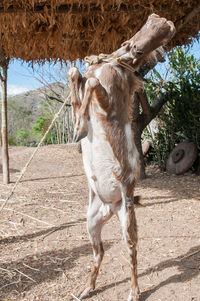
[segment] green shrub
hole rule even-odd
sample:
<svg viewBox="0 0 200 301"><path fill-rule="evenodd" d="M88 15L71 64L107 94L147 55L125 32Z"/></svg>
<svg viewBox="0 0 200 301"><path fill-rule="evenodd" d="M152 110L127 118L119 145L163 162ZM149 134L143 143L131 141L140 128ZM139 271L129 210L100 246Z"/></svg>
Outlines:
<svg viewBox="0 0 200 301"><path fill-rule="evenodd" d="M29 135L29 131L24 128L21 128L17 134L16 137L16 141L17 145L27 146L28 144Z"/></svg>
<svg viewBox="0 0 200 301"><path fill-rule="evenodd" d="M15 139L12 137L8 137L8 143L10 146L14 146L17 145Z"/></svg>
<svg viewBox="0 0 200 301"><path fill-rule="evenodd" d="M166 161L170 152L175 146L177 144L182 141L192 141L196 143L199 151L200 151L200 60L195 59L193 55L191 55L181 47L178 47L174 53L169 54L169 63L170 71L167 81L162 81L155 83L155 79L158 79L159 76L157 71L152 74L148 84L146 84L148 95L152 102L160 93L164 93L167 101L157 118L158 126L158 132L156 133L152 143L154 150L150 152L149 159L154 162L158 163L161 168L165 168ZM146 129L143 135L148 137L152 140L151 136Z"/></svg>

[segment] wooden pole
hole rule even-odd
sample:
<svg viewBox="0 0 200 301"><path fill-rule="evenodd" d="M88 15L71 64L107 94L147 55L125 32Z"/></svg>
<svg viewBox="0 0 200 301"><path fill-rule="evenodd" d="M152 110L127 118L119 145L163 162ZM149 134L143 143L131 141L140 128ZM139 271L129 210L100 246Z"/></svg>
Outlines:
<svg viewBox="0 0 200 301"><path fill-rule="evenodd" d="M2 123L1 128L2 148L2 160L3 180L3 184L8 184L10 183L9 164L8 144L8 137L7 118L7 73L9 61L9 59L4 57L5 58L1 57L0 63L1 71L0 75L2 92Z"/></svg>

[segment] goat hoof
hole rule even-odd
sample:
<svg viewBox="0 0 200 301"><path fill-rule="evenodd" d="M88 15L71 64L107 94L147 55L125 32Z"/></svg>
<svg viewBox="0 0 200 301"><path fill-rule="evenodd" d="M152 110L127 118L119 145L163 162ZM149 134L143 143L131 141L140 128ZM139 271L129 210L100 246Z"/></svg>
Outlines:
<svg viewBox="0 0 200 301"><path fill-rule="evenodd" d="M72 78L73 79L78 79L80 75L80 73L76 67L71 67L68 72L68 76Z"/></svg>
<svg viewBox="0 0 200 301"><path fill-rule="evenodd" d="M82 292L78 294L78 299L81 300L89 296L90 293L93 289L90 287L86 287Z"/></svg>
<svg viewBox="0 0 200 301"><path fill-rule="evenodd" d="M133 294L133 291L131 290L127 301L139 301L139 290L137 289Z"/></svg>
<svg viewBox="0 0 200 301"><path fill-rule="evenodd" d="M127 301L139 301L139 295L134 295L136 296L129 296Z"/></svg>

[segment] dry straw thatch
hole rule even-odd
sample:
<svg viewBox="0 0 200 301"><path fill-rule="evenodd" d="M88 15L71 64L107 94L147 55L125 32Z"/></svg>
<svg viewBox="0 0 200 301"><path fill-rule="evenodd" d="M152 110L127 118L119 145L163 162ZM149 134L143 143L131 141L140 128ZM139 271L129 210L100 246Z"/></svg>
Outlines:
<svg viewBox="0 0 200 301"><path fill-rule="evenodd" d="M127 0L123 1L119 0L51 0L47 1L39 0L0 0L0 44L8 58L20 58L27 61L35 60L40 61L53 59L68 60L73 60L78 57L82 58L87 55L103 53L109 53L117 49L123 41L127 40L137 32L145 22L147 18L151 13L155 13L174 22L176 27L180 27L187 17L195 8L199 12L184 26L178 32L172 41L170 47L191 43L191 38L196 37L200 28L199 0Z"/></svg>

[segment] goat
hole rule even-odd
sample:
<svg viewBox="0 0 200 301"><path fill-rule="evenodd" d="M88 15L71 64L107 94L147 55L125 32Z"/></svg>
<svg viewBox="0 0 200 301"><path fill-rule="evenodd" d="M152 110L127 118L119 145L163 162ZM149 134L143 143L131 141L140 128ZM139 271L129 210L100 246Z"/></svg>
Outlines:
<svg viewBox="0 0 200 301"><path fill-rule="evenodd" d="M146 51L144 58L155 49L151 49L151 43L148 43L149 51L147 51L146 44L150 40L146 39L144 43L140 43L139 35L136 34L137 39L132 39L124 43L119 51L114 53L109 60L103 60L89 66L83 78L76 67L72 67L68 72L71 88L71 100L73 111L75 142L81 141L83 162L88 181L89 191L89 205L87 215L87 226L90 240L93 248L94 262L88 284L84 290L78 296L80 300L88 295L94 288L104 253L103 244L101 238L101 233L103 225L111 218L113 214L117 215L121 223L122 231L128 250L131 273L131 288L128 301L139 301L139 293L137 275L137 226L134 205L134 190L139 174L139 155L133 139L133 133L131 128L132 104L135 91L141 88L142 84L138 77L126 67L128 61L131 56L132 66L137 65L138 57L141 65L142 59L142 54ZM113 58L117 53L125 58L126 63L125 67L117 63ZM158 41L154 42L155 48L161 46L162 42ZM172 24L170 23L167 28L167 32L172 32ZM166 35L162 32L160 41L166 40ZM150 16L149 18L149 22L153 22ZM157 16L153 15L153 18L160 18Z"/></svg>
<svg viewBox="0 0 200 301"><path fill-rule="evenodd" d="M114 213L118 216L122 226L123 236L127 244L130 260L132 276L132 288L128 300L138 300L138 294L136 250L137 240L137 228L133 200L133 192L139 173L139 155L134 143L130 120L130 110L132 99L134 92L140 85L138 78L132 73L115 64L109 63L97 67L93 66L89 67L84 79L75 67L71 68L68 74L70 79L72 96L71 100L74 112L75 132L75 140L78 141L81 139L83 162L89 185L89 206L87 216L88 230L93 250L94 258L95 262L92 270L88 287L80 294L79 299L85 297L94 287L104 253L103 246L101 239L101 231L104 223L110 219Z"/></svg>

